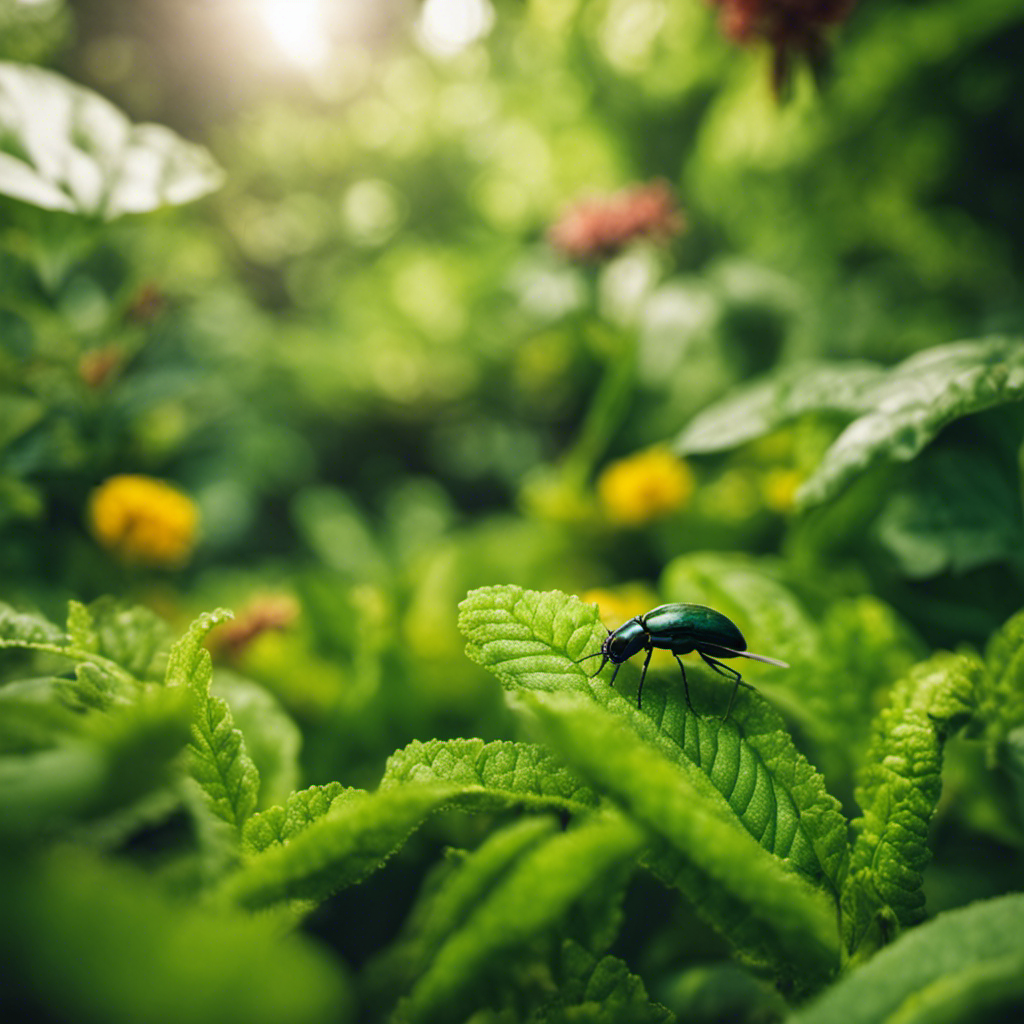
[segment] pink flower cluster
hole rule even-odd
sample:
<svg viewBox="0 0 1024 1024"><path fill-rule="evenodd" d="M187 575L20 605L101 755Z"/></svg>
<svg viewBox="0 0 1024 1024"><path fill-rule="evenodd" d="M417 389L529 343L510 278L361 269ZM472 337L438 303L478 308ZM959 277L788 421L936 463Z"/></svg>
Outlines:
<svg viewBox="0 0 1024 1024"><path fill-rule="evenodd" d="M768 42L773 51L773 83L778 93L787 85L794 57L807 59L816 74L823 69L827 57L826 34L829 28L845 20L857 0L710 0L721 12L720 20L723 32L735 41L744 43L759 39Z"/></svg>
<svg viewBox="0 0 1024 1024"><path fill-rule="evenodd" d="M685 224L666 181L657 180L646 184L636 185L609 195L583 199L569 207L549 230L548 237L551 245L571 258L585 260L596 260L608 257L618 252L629 242L639 238L666 241L681 232Z"/></svg>

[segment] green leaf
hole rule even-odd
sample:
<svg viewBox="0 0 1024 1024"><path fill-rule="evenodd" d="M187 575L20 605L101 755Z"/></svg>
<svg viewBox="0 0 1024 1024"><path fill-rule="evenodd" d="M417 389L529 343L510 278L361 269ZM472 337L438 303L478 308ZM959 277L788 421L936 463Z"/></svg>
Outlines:
<svg viewBox="0 0 1024 1024"><path fill-rule="evenodd" d="M5 965L5 1005L33 1008L42 1019L96 1021L114 1024L164 1020L204 1024L314 1024L350 1021L352 1008L347 984L325 954L297 935L282 935L280 923L272 916L250 917L189 907L160 893L149 881L119 865L94 860L78 851L63 849L44 860L16 865L6 861L0 871L0 902L4 906L5 926L0 932L0 958Z"/></svg>
<svg viewBox="0 0 1024 1024"><path fill-rule="evenodd" d="M978 713L984 724L988 763L994 767L998 759L999 749L1012 731L1019 728L1024 720L1024 609L1010 618L990 639L985 651L985 669L978 686Z"/></svg>
<svg viewBox="0 0 1024 1024"><path fill-rule="evenodd" d="M492 800L494 809L502 809L513 803L533 809L561 809L576 814L596 806L596 797L580 778L552 756L546 748L536 745L506 741L485 742L479 739L447 740L415 741L389 757L381 784L382 790L408 783L452 782L467 787L479 787L481 791L473 803L480 809Z"/></svg>
<svg viewBox="0 0 1024 1024"><path fill-rule="evenodd" d="M709 712L699 718L687 709L677 682L667 691L652 680L645 689L643 711L600 678L590 679L576 660L599 649L606 634L595 608L558 592L539 593L508 585L474 590L460 606L460 627L468 640L467 654L496 674L505 687L517 691L577 694L626 718L635 732L683 769L703 777L698 783L728 820L737 820L761 845L828 890L837 892L845 869L847 824L820 776L797 751L778 716L759 696L740 690L729 722L723 723ZM689 686L696 705L720 713L725 686L719 678L695 677Z"/></svg>
<svg viewBox="0 0 1024 1024"><path fill-rule="evenodd" d="M259 806L266 808L282 802L295 790L299 780L299 755L302 739L300 729L274 696L260 685L235 674L218 669L214 677L212 692L226 701L236 724L245 738L246 749L258 771L260 780Z"/></svg>
<svg viewBox="0 0 1024 1024"><path fill-rule="evenodd" d="M526 818L494 832L473 852L450 851L448 862L439 866L444 878L426 885L406 922L403 935L372 967L373 988L393 1004L396 992L405 993L428 966L435 952L471 915L476 905L484 900L520 857L552 835L557 830L557 822L549 816Z"/></svg>
<svg viewBox="0 0 1024 1024"><path fill-rule="evenodd" d="M83 722L82 717L74 713L60 701L56 684L62 681L51 679L35 679L14 682L0 687L0 754L26 753L52 747L64 738L80 733Z"/></svg>
<svg viewBox="0 0 1024 1024"><path fill-rule="evenodd" d="M649 998L642 980L630 972L627 964L613 955L596 956L584 947L567 939L561 949L558 998L530 1018L536 1024L618 1024L627 1020L631 1024L672 1024L675 1019L669 1010Z"/></svg>
<svg viewBox="0 0 1024 1024"><path fill-rule="evenodd" d="M98 652L98 639L92 614L87 607L77 601L69 601L66 629L68 639L71 645L85 651Z"/></svg>
<svg viewBox="0 0 1024 1024"><path fill-rule="evenodd" d="M647 842L643 831L618 814L604 814L588 819L565 833L558 833L525 851L470 913L463 925L442 943L428 969L416 983L408 999L399 1005L398 1019L411 1022L449 1019L461 996L479 982L482 973L501 959L559 924L574 905L601 884L611 871L635 858Z"/></svg>
<svg viewBox="0 0 1024 1024"><path fill-rule="evenodd" d="M850 871L842 897L844 937L849 954L865 957L901 926L914 924L923 918L922 871L931 856L927 845L929 826L940 794L943 747L947 737L967 721L975 706L975 690L982 666L972 657L941 652L914 667L893 689L890 706L878 716L855 795L864 814L854 822L856 837L851 857Z"/></svg>
<svg viewBox="0 0 1024 1024"><path fill-rule="evenodd" d="M210 694L212 667L210 655L201 645L205 637L214 626L231 618L231 612L220 609L212 613L205 613L196 620L182 639L173 646L169 656L166 680L168 687L184 686L190 694L192 713L191 741L189 747L188 772L204 795L207 806L214 816L224 822L239 834L245 821L256 808L259 788L259 774L246 749L241 732L235 728L230 709L225 701Z"/></svg>
<svg viewBox="0 0 1024 1024"><path fill-rule="evenodd" d="M159 681L165 677L167 651L173 638L169 626L150 609L107 596L99 598L88 606L96 638L94 647L88 647L121 666L137 679Z"/></svg>
<svg viewBox="0 0 1024 1024"><path fill-rule="evenodd" d="M894 492L877 519L876 528L880 542L895 557L903 573L912 578L925 578L943 572L961 573L1017 555L1023 544L1019 494L1004 468L979 444L968 449L949 447L928 449L915 464L908 480Z"/></svg>
<svg viewBox="0 0 1024 1024"><path fill-rule="evenodd" d="M248 818L243 827L242 843L248 853L260 853L274 845L283 845L298 835L314 822L324 817L336 802L340 804L352 801L366 795L366 791L343 786L338 782L332 782L325 785L316 785L289 795L283 805L271 807Z"/></svg>
<svg viewBox="0 0 1024 1024"><path fill-rule="evenodd" d="M172 764L188 738L188 718L182 701L174 694L158 690L131 707L83 719L80 730L63 738L56 746L38 752L0 758L0 802L5 812L0 817L0 833L22 838L47 837L58 834L75 820L93 818L124 806L168 781Z"/></svg>
<svg viewBox="0 0 1024 1024"><path fill-rule="evenodd" d="M947 912L903 935L866 964L849 973L819 999L787 1019L787 1024L954 1024L969 1020L1017 1020L1024 997L1024 896L1015 893Z"/></svg>
<svg viewBox="0 0 1024 1024"><path fill-rule="evenodd" d="M27 644L47 644L58 645L66 643L67 639L63 630L40 615L33 613L22 613L7 604L0 602L0 641L5 641L4 646L18 647Z"/></svg>
<svg viewBox="0 0 1024 1024"><path fill-rule="evenodd" d="M623 719L577 697L561 695L538 695L529 702L554 748L621 807L669 845L671 852L655 853L650 862L659 875L681 888L707 919L733 942L740 954L756 962L770 964L781 976L811 983L830 973L839 962L834 903L766 850L743 828L728 804L698 767L685 760L671 761L655 745L638 736Z"/></svg>
<svg viewBox="0 0 1024 1024"><path fill-rule="evenodd" d="M185 141L168 128L152 124L133 125L116 107L95 93L43 68L0 62L0 193L42 208L111 220L125 214L147 212L164 205L177 205L192 201L219 187L224 176L206 149Z"/></svg>
<svg viewBox="0 0 1024 1024"><path fill-rule="evenodd" d="M886 372L862 363L793 367L754 385L701 413L677 438L676 449L682 454L723 450L763 434L801 414L820 412L856 417L828 450L822 463L800 489L797 500L803 509L831 500L858 474L883 461L907 462L917 456L942 428L955 419L1024 397L1024 343L1020 339L997 337L947 344L917 353Z"/></svg>
<svg viewBox="0 0 1024 1024"><path fill-rule="evenodd" d="M414 786L410 785L372 794L333 806L327 815L312 822L285 845L273 845L251 859L223 883L223 896L252 910L291 900L320 900L337 890L356 883L380 867L430 814L453 801L459 790L457 786Z"/></svg>

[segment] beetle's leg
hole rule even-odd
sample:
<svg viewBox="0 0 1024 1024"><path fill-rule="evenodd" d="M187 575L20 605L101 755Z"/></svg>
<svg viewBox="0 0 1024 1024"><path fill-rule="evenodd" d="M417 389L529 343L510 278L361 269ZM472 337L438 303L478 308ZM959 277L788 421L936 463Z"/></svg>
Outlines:
<svg viewBox="0 0 1024 1024"><path fill-rule="evenodd" d="M653 654L653 646L650 646L642 669L638 690L638 709L641 709L641 698L643 685L647 672L649 663Z"/></svg>
<svg viewBox="0 0 1024 1024"><path fill-rule="evenodd" d="M609 685L614 687L614 682L623 662L618 662L614 670Z"/></svg>
<svg viewBox="0 0 1024 1024"><path fill-rule="evenodd" d="M722 719L723 722L729 718L738 687L742 681L741 675L737 670L725 665L703 652L698 650L701 657L713 670L729 678L734 678L734 685L730 697L726 713ZM748 684L743 684L751 688Z"/></svg>
<svg viewBox="0 0 1024 1024"><path fill-rule="evenodd" d="M688 684L684 666L678 654L673 653L681 670L683 683L684 683L684 693L687 705L689 709L695 716L700 717L696 712L692 705L688 689Z"/></svg>

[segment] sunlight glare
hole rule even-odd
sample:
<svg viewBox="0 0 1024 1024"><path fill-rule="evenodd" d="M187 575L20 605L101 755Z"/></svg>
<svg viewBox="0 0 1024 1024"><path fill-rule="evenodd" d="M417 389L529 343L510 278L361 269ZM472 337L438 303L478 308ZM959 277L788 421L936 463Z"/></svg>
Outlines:
<svg viewBox="0 0 1024 1024"><path fill-rule="evenodd" d="M454 56L490 31L494 22L494 10L489 0L424 0L417 27L420 44L429 52L442 57Z"/></svg>
<svg viewBox="0 0 1024 1024"><path fill-rule="evenodd" d="M323 6L323 0L260 0L258 9L265 29L284 56L292 63L298 66L315 66L323 63L327 58L329 51Z"/></svg>

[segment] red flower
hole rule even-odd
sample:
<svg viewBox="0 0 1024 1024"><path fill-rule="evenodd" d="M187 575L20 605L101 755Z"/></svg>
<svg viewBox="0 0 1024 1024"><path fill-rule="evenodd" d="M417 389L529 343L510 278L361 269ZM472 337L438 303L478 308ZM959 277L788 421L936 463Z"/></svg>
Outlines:
<svg viewBox="0 0 1024 1024"><path fill-rule="evenodd" d="M550 244L573 259L602 259L615 254L629 242L639 238L666 241L683 230L685 223L675 205L671 190L666 182L660 180L631 187L609 195L581 200L567 209L548 232Z"/></svg>
<svg viewBox="0 0 1024 1024"><path fill-rule="evenodd" d="M776 93L781 93L788 83L794 57L806 58L817 77L823 71L827 58L826 33L830 28L846 19L857 0L709 0L721 10L720 21L723 32L737 42L745 43L760 39L769 43L773 51L772 80Z"/></svg>

